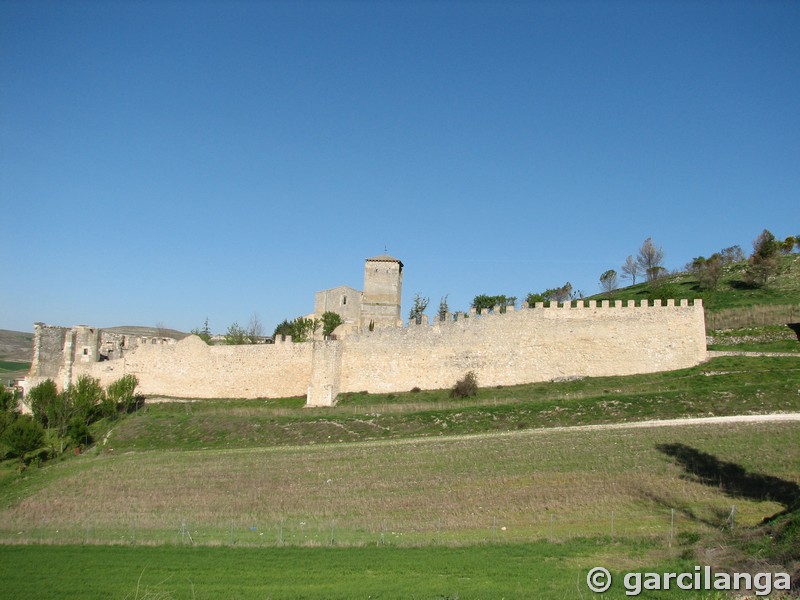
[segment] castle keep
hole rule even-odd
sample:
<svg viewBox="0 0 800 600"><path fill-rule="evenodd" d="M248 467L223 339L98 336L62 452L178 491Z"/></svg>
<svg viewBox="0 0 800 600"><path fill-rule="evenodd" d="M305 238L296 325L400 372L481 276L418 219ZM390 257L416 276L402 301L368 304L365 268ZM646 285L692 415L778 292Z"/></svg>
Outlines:
<svg viewBox="0 0 800 600"><path fill-rule="evenodd" d="M363 293L348 286L342 286L328 290L317 292L315 296L315 313L309 317L320 318L326 312L336 312L342 317L343 325L336 331L339 337L354 333L386 328L402 327L401 304L403 263L399 259L386 255L365 259Z"/></svg>
<svg viewBox="0 0 800 600"><path fill-rule="evenodd" d="M62 387L84 373L100 379L104 386L130 372L138 377L142 394L182 398L269 398L306 396L308 406L333 406L339 393L360 391L383 392L449 388L468 371L474 371L481 386L513 385L573 376L629 375L691 367L707 359L704 314L701 301L636 303L581 301L546 307L540 303L501 313L499 307L480 315L473 309L468 316L401 325L400 304L403 262L388 256L366 259L364 292L344 286L316 293L315 315L330 310L340 313L344 322L335 332L335 339L318 339L300 343L276 340L274 344L241 346L209 346L194 335L181 340L138 343L133 347L103 345L103 331L90 328L57 328L36 324L35 353L27 386L32 386L49 377Z"/></svg>

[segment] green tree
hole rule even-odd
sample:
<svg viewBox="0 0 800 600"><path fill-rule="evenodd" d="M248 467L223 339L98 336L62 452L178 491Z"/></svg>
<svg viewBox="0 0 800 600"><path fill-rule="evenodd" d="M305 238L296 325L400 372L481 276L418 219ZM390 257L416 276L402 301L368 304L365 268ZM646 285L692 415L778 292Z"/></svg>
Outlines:
<svg viewBox="0 0 800 600"><path fill-rule="evenodd" d="M566 282L562 287L547 289L542 294L546 301L562 303L572 299L573 287L570 282Z"/></svg>
<svg viewBox="0 0 800 600"><path fill-rule="evenodd" d="M748 264L745 270L745 279L748 284L763 287L767 287L769 279L777 273L779 266L779 256L780 244L771 232L765 229L753 242L753 252L748 260Z"/></svg>
<svg viewBox="0 0 800 600"><path fill-rule="evenodd" d="M72 395L68 389L56 395L51 404L48 411L48 422L51 429L55 430L58 437L62 442L61 451L63 451L63 439L66 435L69 422L74 418L76 411Z"/></svg>
<svg viewBox="0 0 800 600"><path fill-rule="evenodd" d="M429 297L421 297L418 292L414 297L412 307L409 314L409 321L413 321L417 324L422 323L422 317L429 304Z"/></svg>
<svg viewBox="0 0 800 600"><path fill-rule="evenodd" d="M130 411L135 404L135 391L139 382L137 377L132 374L128 374L113 382L107 387L106 394L106 404L109 412L113 410L112 414L106 416L113 416L120 412L124 414Z"/></svg>
<svg viewBox="0 0 800 600"><path fill-rule="evenodd" d="M211 334L208 322L208 318L206 317L203 328L195 328L190 331L190 333L199 337L208 344L211 344Z"/></svg>
<svg viewBox="0 0 800 600"><path fill-rule="evenodd" d="M479 295L473 298L472 307L478 311L483 312L486 310L494 310L494 306L499 306L501 313L506 311L507 306L513 306L516 302L517 297L502 295Z"/></svg>
<svg viewBox="0 0 800 600"><path fill-rule="evenodd" d="M93 440L88 424L79 417L76 416L71 419L67 428L67 435L76 447L84 447L90 445Z"/></svg>
<svg viewBox="0 0 800 600"><path fill-rule="evenodd" d="M46 379L28 391L27 397L33 416L37 422L46 427L50 427L50 417L53 406L59 394L55 382L51 379Z"/></svg>
<svg viewBox="0 0 800 600"><path fill-rule="evenodd" d="M274 333L275 339L279 336L291 336L293 342L305 342L312 338L315 331L319 328L322 323L319 319L315 319L300 317L292 321L285 320L276 327Z"/></svg>
<svg viewBox="0 0 800 600"><path fill-rule="evenodd" d="M100 384L100 380L87 375L80 375L75 384L69 388L68 392L74 408L74 416L84 421L87 425L95 419L105 398L105 393ZM72 420L68 418L67 423Z"/></svg>
<svg viewBox="0 0 800 600"><path fill-rule="evenodd" d="M17 412L17 398L15 390L8 389L2 384L0 384L0 412Z"/></svg>
<svg viewBox="0 0 800 600"><path fill-rule="evenodd" d="M0 383L0 435L2 435L9 425L16 419L19 414L17 407L17 397L15 391L7 389Z"/></svg>
<svg viewBox="0 0 800 600"><path fill-rule="evenodd" d="M282 322L277 325L273 333L273 337L277 340L279 336L284 337L293 335L293 327L291 323L286 318Z"/></svg>
<svg viewBox="0 0 800 600"><path fill-rule="evenodd" d="M699 286L703 289L712 290L716 288L721 277L723 269L723 259L721 253L716 253L707 259L702 256L694 258L688 269L697 277Z"/></svg>
<svg viewBox="0 0 800 600"><path fill-rule="evenodd" d="M27 415L19 415L7 428L3 434L4 441L13 456L23 457L25 453L35 450L41 447L44 443L45 431L43 427L33 418Z"/></svg>
<svg viewBox="0 0 800 600"><path fill-rule="evenodd" d="M617 281L617 273L614 269L610 269L601 274L600 279L600 284L601 288L607 295L611 296L618 286Z"/></svg>
<svg viewBox="0 0 800 600"><path fill-rule="evenodd" d="M449 312L448 299L448 295L446 295L441 298L438 311L438 315L439 321L445 321Z"/></svg>
<svg viewBox="0 0 800 600"><path fill-rule="evenodd" d="M241 345L250 344L251 340L246 330L237 323L239 322L235 322L229 326L224 337L226 345Z"/></svg>
<svg viewBox="0 0 800 600"><path fill-rule="evenodd" d="M292 340L295 342L304 342L308 341L312 338L314 333L320 327L320 321L316 319L299 317L292 322Z"/></svg>
<svg viewBox="0 0 800 600"><path fill-rule="evenodd" d="M322 331L324 337L330 336L337 327L343 323L341 316L337 313L332 311L326 311L321 318L323 330Z"/></svg>
<svg viewBox="0 0 800 600"><path fill-rule="evenodd" d="M528 304L529 308L533 308L537 302L546 302L547 298L541 293L536 292L532 292L527 295L526 300Z"/></svg>

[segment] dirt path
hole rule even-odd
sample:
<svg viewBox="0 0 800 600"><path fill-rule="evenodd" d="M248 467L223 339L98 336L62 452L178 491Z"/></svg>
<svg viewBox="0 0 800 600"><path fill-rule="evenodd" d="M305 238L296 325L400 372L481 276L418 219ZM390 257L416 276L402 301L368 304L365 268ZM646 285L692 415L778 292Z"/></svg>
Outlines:
<svg viewBox="0 0 800 600"><path fill-rule="evenodd" d="M584 431L638 428L669 427L691 425L710 425L736 423L750 423L800 421L800 413L773 413L769 414L737 415L727 416L701 417L640 421L606 424L571 426L535 429L529 432L564 431Z"/></svg>
<svg viewBox="0 0 800 600"><path fill-rule="evenodd" d="M544 427L521 430L478 433L472 434L446 435L365 441L361 442L346 442L342 445L350 444L382 446L392 446L410 444L443 443L458 441L503 437L548 435L554 433L577 433L591 431L634 429L646 428L721 425L743 423L792 422L800 423L800 413L773 413L763 414L685 418L588 425ZM310 448L319 448L324 446L306 446Z"/></svg>

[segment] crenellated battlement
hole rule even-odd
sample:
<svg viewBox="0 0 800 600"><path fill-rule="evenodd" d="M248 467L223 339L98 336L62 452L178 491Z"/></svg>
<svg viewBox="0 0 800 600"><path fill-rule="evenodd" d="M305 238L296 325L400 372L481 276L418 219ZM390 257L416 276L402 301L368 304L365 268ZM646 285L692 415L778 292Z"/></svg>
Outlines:
<svg viewBox="0 0 800 600"><path fill-rule="evenodd" d="M524 304L517 311L509 307L503 312L499 307L481 313L473 309L468 313L448 314L444 320L422 316L418 324L414 319L406 327L361 333L341 341L342 351L335 368L341 378L337 387L341 392L363 390L378 392L404 391L415 387L431 389L450 387L468 371L475 371L480 385L509 385L549 380L569 376L623 375L677 369L695 365L706 359L704 312L702 301L587 301L562 303L537 303L532 308ZM325 361L317 361L314 369L325 368Z"/></svg>
<svg viewBox="0 0 800 600"><path fill-rule="evenodd" d="M433 329L455 327L483 326L494 319L516 319L567 318L571 316L577 318L601 318L604 311L622 317L628 310L657 312L662 315L664 310L687 309L703 311L702 299L684 300L667 299L664 303L661 299L642 299L640 300L576 300L562 303L552 302L538 302L530 307L527 302L523 302L518 310L513 306L502 307L498 306L480 311L470 307L469 312L446 313L445 318L441 319L435 316L431 319L428 315L423 314L419 322L410 319L405 328L385 329L373 331L365 331L348 339L386 339L405 335L409 332L429 328Z"/></svg>
<svg viewBox="0 0 800 600"><path fill-rule="evenodd" d="M627 375L691 367L706 359L705 321L702 300L584 300L528 304L445 314L445 319L424 315L402 327L398 318L402 262L389 256L368 259L366 280L370 282L368 321L357 327L351 323L341 338L295 343L291 337L276 337L274 344L235 346L209 346L194 335L177 342L156 337L135 337L119 332L107 335L98 329L84 326L65 328L36 324L31 381L49 376L65 387L84 373L99 378L104 386L126 374L136 374L142 394L198 398L274 398L305 395L309 406L333 406L339 393L360 391L383 392L448 388L471 370L481 386L514 385L574 376Z"/></svg>

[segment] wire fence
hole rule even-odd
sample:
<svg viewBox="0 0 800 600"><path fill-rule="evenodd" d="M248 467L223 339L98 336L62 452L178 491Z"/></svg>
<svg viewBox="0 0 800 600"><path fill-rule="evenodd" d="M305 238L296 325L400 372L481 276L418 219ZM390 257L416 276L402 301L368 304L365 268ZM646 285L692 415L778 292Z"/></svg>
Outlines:
<svg viewBox="0 0 800 600"><path fill-rule="evenodd" d="M707 330L733 329L778 325L785 325L800 322L800 304L795 305L763 305L725 309L717 311L706 311L705 317Z"/></svg>
<svg viewBox="0 0 800 600"><path fill-rule="evenodd" d="M487 515L482 526L460 526L443 518L411 526L405 521L401 526L388 519L366 522L323 517L304 519L296 517L269 520L237 518L213 523L193 523L188 520L177 521L171 526L154 526L145 519L131 519L114 524L93 522L90 518L79 525L62 525L50 522L7 524L0 526L0 543L21 544L163 545L272 547L291 546L423 546L440 545L455 546L481 544L507 544L546 541L561 543L577 538L598 537L619 538L647 538L662 542L667 547L678 544L681 537L708 529L709 525L672 509L646 515L612 511L602 517L589 519L553 511L540 514L529 522ZM723 529L736 527L736 507L720 513L716 527Z"/></svg>

